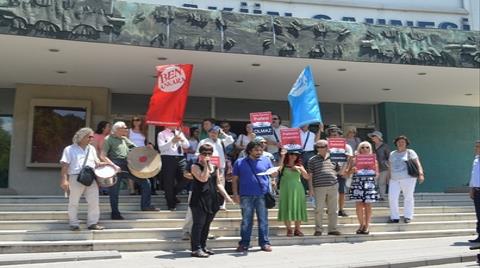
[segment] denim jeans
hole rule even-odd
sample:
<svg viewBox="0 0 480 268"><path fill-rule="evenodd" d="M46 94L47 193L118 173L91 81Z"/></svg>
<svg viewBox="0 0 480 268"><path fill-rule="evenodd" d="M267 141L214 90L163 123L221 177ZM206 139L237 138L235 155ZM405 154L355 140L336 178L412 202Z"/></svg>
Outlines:
<svg viewBox="0 0 480 268"><path fill-rule="evenodd" d="M256 212L258 223L258 238L259 246L262 247L266 245L270 245L270 242L268 238L269 231L268 226L268 210L265 205L265 199L263 195L261 196L240 196L240 203L242 216L241 227L241 240L238 244L246 248L250 247L250 242L253 224L253 220L254 212Z"/></svg>
<svg viewBox="0 0 480 268"><path fill-rule="evenodd" d="M121 172L117 176L117 183L109 188L109 193L112 215L119 215L120 213L118 208L119 198L119 193L121 182L124 178L127 179L131 179L139 185L141 194L141 209L143 209L151 207L151 190L150 181L147 179L140 179L134 176L129 172L126 160L122 159L112 159L112 162L119 166L121 168Z"/></svg>

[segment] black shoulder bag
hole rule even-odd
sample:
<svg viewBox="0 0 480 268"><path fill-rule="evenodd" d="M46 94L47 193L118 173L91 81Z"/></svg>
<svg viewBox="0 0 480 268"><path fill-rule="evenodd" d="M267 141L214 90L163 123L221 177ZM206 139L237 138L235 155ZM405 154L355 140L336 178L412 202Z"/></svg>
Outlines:
<svg viewBox="0 0 480 268"><path fill-rule="evenodd" d="M87 145L87 153L81 169L79 175L78 173L77 181L82 184L86 186L90 186L92 184L96 177L94 171L95 170L91 167L86 165L86 163L88 159L90 149L90 145Z"/></svg>
<svg viewBox="0 0 480 268"><path fill-rule="evenodd" d="M268 186L267 193L264 194L265 201L265 205L267 209L270 209L275 207L276 203L275 197L273 195L270 191L269 187ZM247 162L250 167L252 171L252 172L256 178L260 188L261 191L262 187L260 180L256 174L254 169L250 163L250 159L247 159Z"/></svg>
<svg viewBox="0 0 480 268"><path fill-rule="evenodd" d="M420 174L418 166L415 160L410 158L410 151L411 150L407 149L407 161L405 161L405 162L407 166L407 171L410 176L415 177L419 177L419 173Z"/></svg>

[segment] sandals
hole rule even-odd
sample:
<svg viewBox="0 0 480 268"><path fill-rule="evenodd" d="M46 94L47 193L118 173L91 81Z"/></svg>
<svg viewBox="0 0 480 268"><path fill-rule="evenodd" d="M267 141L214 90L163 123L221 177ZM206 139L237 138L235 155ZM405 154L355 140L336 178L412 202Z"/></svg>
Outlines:
<svg viewBox="0 0 480 268"><path fill-rule="evenodd" d="M289 237L293 237L293 232L291 228L287 228L287 232L286 236Z"/></svg>
<svg viewBox="0 0 480 268"><path fill-rule="evenodd" d="M299 229L295 229L294 233L294 237L295 236L303 237L304 235Z"/></svg>
<svg viewBox="0 0 480 268"><path fill-rule="evenodd" d="M356 234L361 234L368 235L369 233L369 229L368 231L367 227L362 225L357 231L356 229Z"/></svg>

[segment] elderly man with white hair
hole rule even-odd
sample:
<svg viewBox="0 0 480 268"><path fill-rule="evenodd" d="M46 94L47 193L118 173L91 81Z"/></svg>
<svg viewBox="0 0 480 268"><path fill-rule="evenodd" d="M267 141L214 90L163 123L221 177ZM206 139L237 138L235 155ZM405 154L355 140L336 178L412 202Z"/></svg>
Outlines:
<svg viewBox="0 0 480 268"><path fill-rule="evenodd" d="M101 155L101 159L106 160L108 158L121 169L116 183L109 188L109 193L111 208L111 220L122 220L124 219L120 212L118 207L119 193L119 189L122 179L125 178L131 179L138 183L140 187L141 197L141 211L156 211L160 210L151 205L151 188L150 181L146 179L140 179L132 175L129 171L127 161L127 156L130 150L137 146L127 138L128 133L128 129L125 123L121 121L117 121L112 128L112 134L106 137L104 143Z"/></svg>
<svg viewBox="0 0 480 268"><path fill-rule="evenodd" d="M73 231L80 231L78 216L78 212L79 200L83 194L88 204L88 212L87 225L89 230L101 230L104 228L98 224L100 216L99 201L99 193L98 186L95 180L90 186L86 186L77 181L78 175L84 165L94 168L105 163L100 162L97 156L96 148L89 144L93 141L94 133L91 128L82 128L76 132L72 140L73 144L64 148L61 160L61 179L60 186L67 194L69 191L69 199L68 212L70 228Z"/></svg>

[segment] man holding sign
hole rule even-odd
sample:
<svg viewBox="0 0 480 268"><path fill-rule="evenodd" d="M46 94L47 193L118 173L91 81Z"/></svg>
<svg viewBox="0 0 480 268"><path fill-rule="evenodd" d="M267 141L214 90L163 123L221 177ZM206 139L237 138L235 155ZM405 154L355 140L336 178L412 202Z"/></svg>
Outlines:
<svg viewBox="0 0 480 268"><path fill-rule="evenodd" d="M189 64L177 64L173 65L156 66L157 74L157 78L146 116L146 122L149 124L166 127L166 129L158 134L157 138L157 142L161 155L163 166L161 172L161 176L168 208L172 211L176 209L176 203L180 201L176 198L176 193L181 189L184 183L184 174L186 163L184 151L189 148L189 142L180 130L183 120L187 100L193 65Z"/></svg>

